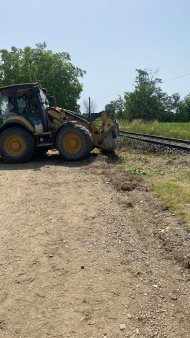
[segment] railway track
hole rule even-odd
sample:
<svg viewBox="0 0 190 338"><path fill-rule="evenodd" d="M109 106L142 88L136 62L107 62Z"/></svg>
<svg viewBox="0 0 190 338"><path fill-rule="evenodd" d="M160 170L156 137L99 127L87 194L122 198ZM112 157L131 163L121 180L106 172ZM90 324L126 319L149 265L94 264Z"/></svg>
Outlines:
<svg viewBox="0 0 190 338"><path fill-rule="evenodd" d="M145 142L156 144L169 147L183 150L190 151L190 140L177 139L173 138L159 136L144 134L137 133L124 131L120 130L119 132L119 136L121 137L125 137L129 138L134 139Z"/></svg>

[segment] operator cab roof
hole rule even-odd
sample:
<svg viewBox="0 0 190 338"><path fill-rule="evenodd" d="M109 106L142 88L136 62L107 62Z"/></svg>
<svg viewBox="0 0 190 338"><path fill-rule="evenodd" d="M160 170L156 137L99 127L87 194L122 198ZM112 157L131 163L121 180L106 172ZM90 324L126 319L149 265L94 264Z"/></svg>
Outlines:
<svg viewBox="0 0 190 338"><path fill-rule="evenodd" d="M18 88L22 89L27 88L31 88L35 86L39 86L40 87L39 83L22 83L18 84L14 84L1 87L0 86L0 91L6 89L16 88L20 89Z"/></svg>

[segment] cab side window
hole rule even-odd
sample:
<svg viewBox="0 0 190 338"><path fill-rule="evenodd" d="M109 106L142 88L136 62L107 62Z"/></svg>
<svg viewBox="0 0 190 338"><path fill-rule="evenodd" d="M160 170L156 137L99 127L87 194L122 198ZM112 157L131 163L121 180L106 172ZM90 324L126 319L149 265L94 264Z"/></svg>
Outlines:
<svg viewBox="0 0 190 338"><path fill-rule="evenodd" d="M28 104L26 96L22 95L23 96L17 96L17 100L18 108L19 113L24 114L24 113L28 113L29 109L28 108Z"/></svg>
<svg viewBox="0 0 190 338"><path fill-rule="evenodd" d="M18 109L20 114L29 114L27 115L36 114L38 113L38 105L35 97L34 94L30 93L30 91L20 91L20 89L17 93L17 99Z"/></svg>
<svg viewBox="0 0 190 338"><path fill-rule="evenodd" d="M14 113L15 109L13 97L10 91L9 90L5 90L0 92L0 115L5 116L5 115L10 113Z"/></svg>

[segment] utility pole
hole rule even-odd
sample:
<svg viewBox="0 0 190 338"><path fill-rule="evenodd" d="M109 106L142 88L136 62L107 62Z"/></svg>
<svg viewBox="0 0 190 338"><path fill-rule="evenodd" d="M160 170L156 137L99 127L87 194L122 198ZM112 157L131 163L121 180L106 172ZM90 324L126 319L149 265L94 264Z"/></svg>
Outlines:
<svg viewBox="0 0 190 338"><path fill-rule="evenodd" d="M91 107L90 96L89 99L89 119L91 116Z"/></svg>

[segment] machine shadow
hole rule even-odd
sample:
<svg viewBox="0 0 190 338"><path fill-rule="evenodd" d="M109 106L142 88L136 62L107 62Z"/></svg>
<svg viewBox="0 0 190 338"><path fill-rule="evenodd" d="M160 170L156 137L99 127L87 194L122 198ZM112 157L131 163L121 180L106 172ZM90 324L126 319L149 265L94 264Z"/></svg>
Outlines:
<svg viewBox="0 0 190 338"><path fill-rule="evenodd" d="M39 170L44 167L47 166L60 166L73 168L76 167L82 167L87 166L94 162L97 158L97 154L93 153L86 159L78 161L68 161L61 159L59 155L57 153L53 153L51 154L46 154L42 156L33 158L32 160L26 163L16 164L10 164L4 163L3 159L0 156L0 172L8 170L17 170L15 171L22 170Z"/></svg>

